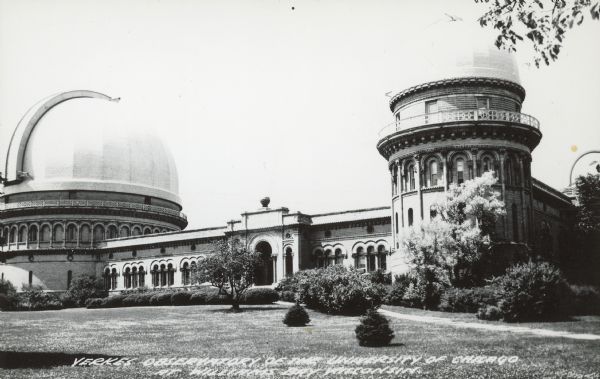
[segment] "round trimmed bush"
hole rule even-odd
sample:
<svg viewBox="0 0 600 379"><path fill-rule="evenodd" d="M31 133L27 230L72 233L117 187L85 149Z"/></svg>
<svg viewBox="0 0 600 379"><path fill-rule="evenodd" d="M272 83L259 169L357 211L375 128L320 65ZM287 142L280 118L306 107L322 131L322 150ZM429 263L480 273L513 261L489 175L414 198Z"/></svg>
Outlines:
<svg viewBox="0 0 600 379"><path fill-rule="evenodd" d="M299 326L304 326L310 322L309 315L303 307L299 305L295 305L290 307L287 312L282 322L288 326L294 327Z"/></svg>
<svg viewBox="0 0 600 379"><path fill-rule="evenodd" d="M394 337L394 333L389 326L389 321L385 317L381 315L374 309L369 309L365 316L361 317L360 324L356 327L355 332L357 338L360 346L367 346L371 347L384 346L388 345Z"/></svg>
<svg viewBox="0 0 600 379"><path fill-rule="evenodd" d="M502 312L504 320L508 322L539 321L563 319L567 316L567 306L564 301L568 298L568 287L559 270L548 263L529 262L524 264L514 266L507 270L506 274L494 279L493 283L498 289L499 307Z"/></svg>
<svg viewBox="0 0 600 379"><path fill-rule="evenodd" d="M244 294L242 298L242 304L252 304L256 305L263 304L270 304L275 302L279 300L279 296L277 292L273 289L269 288L252 288L247 290Z"/></svg>
<svg viewBox="0 0 600 379"><path fill-rule="evenodd" d="M502 311L497 306L489 305L485 305L487 306L483 306L478 310L477 314L477 318L482 320L486 320L495 321L502 319Z"/></svg>
<svg viewBox="0 0 600 379"><path fill-rule="evenodd" d="M190 304L191 293L186 291L179 291L181 292L176 292L171 295L171 304L175 306L190 305L191 303Z"/></svg>

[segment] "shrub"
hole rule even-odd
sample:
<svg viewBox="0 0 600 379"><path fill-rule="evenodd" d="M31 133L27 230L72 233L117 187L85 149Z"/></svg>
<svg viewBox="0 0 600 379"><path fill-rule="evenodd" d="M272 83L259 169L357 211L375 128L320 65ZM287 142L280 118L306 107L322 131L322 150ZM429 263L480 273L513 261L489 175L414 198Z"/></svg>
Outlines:
<svg viewBox="0 0 600 379"><path fill-rule="evenodd" d="M75 304L75 306L85 306L85 301L89 298L102 298L108 296L107 291L105 291L102 279L87 275L82 275L74 278L71 282L69 288L66 292L64 298L67 304Z"/></svg>
<svg viewBox="0 0 600 379"><path fill-rule="evenodd" d="M504 320L508 322L539 321L565 318L567 314L565 300L568 296L568 288L559 270L548 263L529 262L525 264L517 265L507 270L506 274L493 280L494 285L498 288L499 307L502 312Z"/></svg>
<svg viewBox="0 0 600 379"><path fill-rule="evenodd" d="M8 310L11 306L11 300L6 294L2 293L0 293L0 310Z"/></svg>
<svg viewBox="0 0 600 379"><path fill-rule="evenodd" d="M190 304L193 305L197 305L206 304L206 293L202 292L192 292L190 298Z"/></svg>
<svg viewBox="0 0 600 379"><path fill-rule="evenodd" d="M121 295L124 296L124 297L122 301L122 306L125 307L137 306L138 305L138 301L139 295L131 294L129 295Z"/></svg>
<svg viewBox="0 0 600 379"><path fill-rule="evenodd" d="M76 301L65 293L61 294L63 295L60 295L59 299L63 306L63 307L67 308L71 308L78 307L79 305Z"/></svg>
<svg viewBox="0 0 600 379"><path fill-rule="evenodd" d="M424 293L421 288L417 286L415 282L410 282L402 298L400 305L408 307L417 308L423 308L423 300L425 297Z"/></svg>
<svg viewBox="0 0 600 379"><path fill-rule="evenodd" d="M123 306L123 300L125 299L125 295L114 295L103 299L105 300L102 303L101 307L106 308L114 308Z"/></svg>
<svg viewBox="0 0 600 379"><path fill-rule="evenodd" d="M16 290L12 283L9 281L2 278L1 280L0 278L0 294L5 294L9 298L14 297L16 294Z"/></svg>
<svg viewBox="0 0 600 379"><path fill-rule="evenodd" d="M482 306L489 305L496 305L497 303L496 295L493 287L489 286L484 287L467 288L450 288L442 295L439 307L440 310L448 312L459 312L476 313Z"/></svg>
<svg viewBox="0 0 600 379"><path fill-rule="evenodd" d="M483 320L487 320L496 321L502 319L502 311L497 306L491 305L483 305L477 312L477 318Z"/></svg>
<svg viewBox="0 0 600 379"><path fill-rule="evenodd" d="M178 306L185 305L190 305L191 303L190 304L191 293L186 291L179 291L181 292L176 292L172 294L170 300L172 305Z"/></svg>
<svg viewBox="0 0 600 379"><path fill-rule="evenodd" d="M63 305L55 294L44 292L41 286L29 286L23 287L23 291L16 296L17 302L16 306L17 310L28 310L32 311L45 310L53 310L62 309Z"/></svg>
<svg viewBox="0 0 600 379"><path fill-rule="evenodd" d="M150 305L156 306L160 306L171 305L171 293L169 292L159 292L161 293L154 294L150 299Z"/></svg>
<svg viewBox="0 0 600 379"><path fill-rule="evenodd" d="M320 269L300 271L294 275L296 282L296 291L299 301L305 303L308 307L329 313L338 314L363 314L367 309L379 306L382 302L385 292L384 286L372 283L369 279L363 276L356 270L346 268L340 265L335 265Z"/></svg>
<svg viewBox="0 0 600 379"><path fill-rule="evenodd" d="M389 285L392 284L391 275L391 273L386 273L382 270L380 269L376 269L378 270L372 272L368 274L370 279L372 283L379 284Z"/></svg>
<svg viewBox="0 0 600 379"><path fill-rule="evenodd" d="M105 298L90 298L86 300L85 304L86 308L90 309L94 309L103 307L105 300Z"/></svg>
<svg viewBox="0 0 600 379"><path fill-rule="evenodd" d="M571 302L570 313L574 315L600 315L600 290L596 287L590 286L569 285Z"/></svg>
<svg viewBox="0 0 600 379"><path fill-rule="evenodd" d="M291 291L281 291L279 295L279 297L281 301L290 302L296 302L296 296L295 292Z"/></svg>
<svg viewBox="0 0 600 379"><path fill-rule="evenodd" d="M241 303L244 304L252 304L256 305L263 304L270 304L275 302L279 300L279 295L274 289L270 288L249 288L243 295Z"/></svg>
<svg viewBox="0 0 600 379"><path fill-rule="evenodd" d="M294 326L304 326L310 322L309 316L305 309L301 306L296 304L289 308L282 322L288 326L296 327Z"/></svg>
<svg viewBox="0 0 600 379"><path fill-rule="evenodd" d="M149 306L150 304L150 300L154 294L150 292L146 292L144 293L139 293L136 298L136 306Z"/></svg>
<svg viewBox="0 0 600 379"><path fill-rule="evenodd" d="M394 333L389 326L389 321L385 317L381 315L374 309L369 309L364 317L360 318L360 324L356 327L355 332L357 338L360 346L369 346L373 347L378 346L385 346L389 344L394 337Z"/></svg>
<svg viewBox="0 0 600 379"><path fill-rule="evenodd" d="M411 280L409 276L405 274L395 275L395 280L388 292L385 299L385 303L389 305L404 305L403 298L406 291L411 282Z"/></svg>

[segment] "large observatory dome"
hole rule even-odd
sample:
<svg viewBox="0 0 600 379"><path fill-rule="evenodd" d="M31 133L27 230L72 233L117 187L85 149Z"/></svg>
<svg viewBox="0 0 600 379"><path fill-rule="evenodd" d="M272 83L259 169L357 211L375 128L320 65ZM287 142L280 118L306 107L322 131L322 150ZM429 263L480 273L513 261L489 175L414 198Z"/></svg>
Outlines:
<svg viewBox="0 0 600 379"><path fill-rule="evenodd" d="M487 28L483 28L475 21L447 21L443 20L426 28L420 33L418 40L409 40L407 52L410 56L406 58L417 68L413 70L404 70L411 73L401 79L401 90L406 89L415 85L447 79L472 77L500 79L509 81L520 85L519 70L514 54L508 51L498 49L495 45L495 33Z"/></svg>
<svg viewBox="0 0 600 379"><path fill-rule="evenodd" d="M141 195L164 199L179 204L177 171L171 153L157 136L147 125L139 125L124 109L126 104L107 97L83 96L69 98L49 106L43 101L41 106L34 106L18 126L10 146L7 162L7 174L11 175L11 167L17 171L16 176L21 175L22 183L5 187L7 195L25 192L73 190L111 192Z"/></svg>

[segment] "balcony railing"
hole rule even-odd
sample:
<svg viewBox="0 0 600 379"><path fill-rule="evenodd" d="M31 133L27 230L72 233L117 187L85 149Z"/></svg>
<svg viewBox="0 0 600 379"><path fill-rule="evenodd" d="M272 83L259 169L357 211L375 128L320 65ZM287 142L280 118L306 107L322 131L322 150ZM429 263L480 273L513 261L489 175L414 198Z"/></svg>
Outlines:
<svg viewBox="0 0 600 379"><path fill-rule="evenodd" d="M177 217L187 220L187 218L185 214L176 210L158 206L128 202L112 201L88 200L37 200L33 201L28 201L4 204L0 204L0 211L4 211L16 209L31 208L60 207L102 208L110 208L127 209L151 212Z"/></svg>
<svg viewBox="0 0 600 379"><path fill-rule="evenodd" d="M526 125L539 130L539 121L535 118L529 115L517 112L501 110L477 109L465 109L463 110L456 110L436 112L436 113L423 114L399 120L386 126L380 130L379 135L380 139L385 137L398 131L409 129L414 127L464 121L498 121Z"/></svg>

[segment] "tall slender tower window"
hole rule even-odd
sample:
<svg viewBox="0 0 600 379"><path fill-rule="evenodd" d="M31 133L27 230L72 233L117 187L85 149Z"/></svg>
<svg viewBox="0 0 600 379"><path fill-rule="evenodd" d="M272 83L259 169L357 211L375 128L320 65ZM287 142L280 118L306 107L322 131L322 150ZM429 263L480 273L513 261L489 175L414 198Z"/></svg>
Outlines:
<svg viewBox="0 0 600 379"><path fill-rule="evenodd" d="M462 158L458 158L456 162L457 178L457 182L458 184L462 184L464 181L464 161Z"/></svg>

